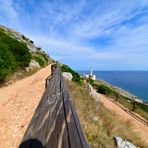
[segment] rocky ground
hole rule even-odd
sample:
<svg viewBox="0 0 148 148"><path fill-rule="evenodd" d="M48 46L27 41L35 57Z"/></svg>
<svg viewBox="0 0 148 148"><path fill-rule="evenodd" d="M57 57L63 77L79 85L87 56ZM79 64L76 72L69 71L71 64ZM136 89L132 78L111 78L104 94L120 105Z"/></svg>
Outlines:
<svg viewBox="0 0 148 148"><path fill-rule="evenodd" d="M0 147L3 148L17 148L19 145L28 125L37 106L42 96L45 89L45 79L50 75L51 71L51 70L50 66L47 66L39 71L35 74L29 77L27 77L12 84L6 87L4 87L0 88L0 139Z"/></svg>

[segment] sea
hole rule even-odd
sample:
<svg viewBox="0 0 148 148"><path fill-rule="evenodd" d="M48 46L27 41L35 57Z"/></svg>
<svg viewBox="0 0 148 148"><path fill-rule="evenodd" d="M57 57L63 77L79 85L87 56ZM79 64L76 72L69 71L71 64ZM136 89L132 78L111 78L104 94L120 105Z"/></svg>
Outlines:
<svg viewBox="0 0 148 148"><path fill-rule="evenodd" d="M148 102L148 71L93 71L93 74L96 75L96 79L103 80L107 82L108 82L113 85L121 88L128 91L129 92L143 100L144 102ZM91 72L89 71L79 71L80 74L88 74Z"/></svg>

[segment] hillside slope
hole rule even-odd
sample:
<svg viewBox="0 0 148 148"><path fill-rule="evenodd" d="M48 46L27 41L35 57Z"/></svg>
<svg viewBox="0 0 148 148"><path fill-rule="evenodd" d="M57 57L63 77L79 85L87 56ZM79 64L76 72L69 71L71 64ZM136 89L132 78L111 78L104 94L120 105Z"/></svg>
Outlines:
<svg viewBox="0 0 148 148"><path fill-rule="evenodd" d="M90 96L87 91L85 86L81 85L78 84L71 81L66 81L68 86L69 92L72 98L80 118L81 124L83 127L89 143L90 144L92 148L114 148L116 147L114 143L113 137L115 136L119 136L142 148L146 148L148 147L148 143L147 139L148 135L148 129L147 125L144 124L139 121L125 111L116 104L115 103L110 101L110 99L106 96L102 95L98 93L95 95L95 99ZM97 103L96 98L99 98L99 104Z"/></svg>
<svg viewBox="0 0 148 148"><path fill-rule="evenodd" d="M14 75L14 73L19 72L23 73L22 74L22 75L26 72L32 71L36 68L37 69L41 67L46 66L47 64L52 62L52 59L40 48L35 46L33 41L26 37L22 34L14 30L1 25L0 26L0 83L4 82L8 77Z"/></svg>
<svg viewBox="0 0 148 148"><path fill-rule="evenodd" d="M40 52L41 53L45 53L40 47L36 47L34 44L34 42L24 35L19 32L15 31L15 30L2 25L0 25L0 31L1 31L6 34L10 37L22 43L24 43L28 46L27 47L31 53L36 53Z"/></svg>

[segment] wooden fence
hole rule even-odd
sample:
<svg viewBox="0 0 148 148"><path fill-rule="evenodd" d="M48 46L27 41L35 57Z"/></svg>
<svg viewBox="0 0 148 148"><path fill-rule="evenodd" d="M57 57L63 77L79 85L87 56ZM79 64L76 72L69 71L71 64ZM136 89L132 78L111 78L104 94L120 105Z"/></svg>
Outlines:
<svg viewBox="0 0 148 148"><path fill-rule="evenodd" d="M26 132L19 147L22 148L88 148L90 147L85 137L82 129L80 123L79 119L76 112L75 108L69 95L59 66L57 65L53 65L52 68L52 75L46 79L46 88L42 98L34 114Z"/></svg>

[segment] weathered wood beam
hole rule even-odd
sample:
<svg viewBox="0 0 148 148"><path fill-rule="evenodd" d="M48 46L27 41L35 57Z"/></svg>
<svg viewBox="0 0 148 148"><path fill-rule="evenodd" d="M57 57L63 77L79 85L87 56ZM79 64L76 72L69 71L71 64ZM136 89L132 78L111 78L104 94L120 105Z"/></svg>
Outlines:
<svg viewBox="0 0 148 148"><path fill-rule="evenodd" d="M20 145L20 148L89 148L89 146L87 142L82 129L75 109L69 95L59 66L57 65L53 65L52 68L52 75L46 79L46 89L40 102L34 114L26 132L24 136Z"/></svg>

